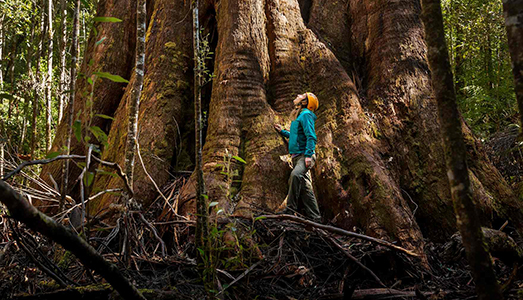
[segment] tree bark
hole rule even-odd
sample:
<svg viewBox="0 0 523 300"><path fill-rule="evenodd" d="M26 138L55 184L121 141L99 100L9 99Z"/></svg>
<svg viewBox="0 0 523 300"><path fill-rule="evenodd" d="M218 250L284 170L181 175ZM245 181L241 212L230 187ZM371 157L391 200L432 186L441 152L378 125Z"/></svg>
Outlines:
<svg viewBox="0 0 523 300"><path fill-rule="evenodd" d="M523 137L523 53L522 49L523 45L523 0L503 0L503 8L507 33L510 54L512 62L512 67L514 78L514 83L520 118L521 131Z"/></svg>
<svg viewBox="0 0 523 300"><path fill-rule="evenodd" d="M125 167L126 173L132 186L133 180L133 176L135 161L136 144L138 127L138 117L140 102L140 98L143 85L145 68L145 60L146 10L145 0L138 0L137 5L137 14L136 25L137 29L136 43L135 78L131 94L128 128L126 151Z"/></svg>
<svg viewBox="0 0 523 300"><path fill-rule="evenodd" d="M67 121L66 145L66 156L71 153L71 146L72 130L74 115L74 104L76 92L76 77L78 50L79 28L79 23L81 0L77 0L75 3L75 9L73 19L73 25L71 49L71 63L70 70L69 93L69 99L68 104L69 111L67 117ZM62 211L66 194L68 190L69 172L69 166L70 168L69 160L65 160L63 166L61 189L61 198L59 204L59 211Z"/></svg>
<svg viewBox="0 0 523 300"><path fill-rule="evenodd" d="M41 94L41 90L43 86L39 79L40 73L40 60L43 55L43 45L45 38L45 34L44 30L45 26L45 0L42 0L41 4L40 27L40 37L37 49L36 60L35 84L35 88L33 93L32 108L32 121L31 144L31 158L35 160L35 153L37 146L37 122L39 101Z"/></svg>
<svg viewBox="0 0 523 300"><path fill-rule="evenodd" d="M4 20L5 16L1 16L0 19L0 90L3 90L4 85L3 68L3 52L5 44L4 31ZM3 98L0 102L1 103L3 103Z"/></svg>
<svg viewBox="0 0 523 300"><path fill-rule="evenodd" d="M47 6L48 28L48 40L47 75L45 84L46 88L45 96L46 102L46 151L49 151L51 147L52 137L52 94L53 66L53 0L47 0Z"/></svg>
<svg viewBox="0 0 523 300"><path fill-rule="evenodd" d="M192 14L193 22L193 56L195 68L194 69L194 106L195 114L194 118L195 126L195 161L197 212L196 241L195 243L197 248L203 250L204 255L199 255L198 260L201 265L206 263L205 255L210 259L210 242L208 238L209 232L208 207L205 197L205 186L202 167L202 114L201 110L202 98L202 78L204 75L203 70L205 58L200 47L200 34L199 11L199 0L193 2ZM210 264L204 266L204 270L208 268ZM210 281L208 277L202 276L207 279L207 283Z"/></svg>
<svg viewBox="0 0 523 300"><path fill-rule="evenodd" d="M66 65L66 55L67 33L67 4L66 0L60 0L60 9L61 21L59 43L60 41L60 49L59 53L60 61L60 79L58 93L59 97L58 118L57 120L59 124L62 120L64 108L67 96L65 92L67 90L66 75L67 66ZM71 47L71 52L74 51Z"/></svg>
<svg viewBox="0 0 523 300"><path fill-rule="evenodd" d="M193 122L194 114L191 107L192 60L192 24L190 16L190 5L179 1L156 0L152 8L153 12L148 27L146 45L146 67L138 120L140 126L138 135L141 153L145 167L153 180L161 187L168 182L170 175L170 166L177 158L190 160L186 148L190 141L181 139L180 132L187 131L194 133L189 128L194 128ZM115 119L109 132L108 142L109 146L102 154L102 159L117 162L123 165L128 119L129 112L130 90L134 83L135 75L133 75L118 108L114 114ZM153 202L158 193L154 185L146 174L142 166L135 168L133 184L139 188L135 190L135 199L146 206ZM96 178L95 188L104 190L121 186L120 180L107 175L101 175ZM93 213L108 206L112 203L119 201L119 197L108 193L92 202L90 208Z"/></svg>
<svg viewBox="0 0 523 300"><path fill-rule="evenodd" d="M432 82L438 105L438 112L443 132L443 136L447 166L447 172L459 230L466 250L468 259L476 285L476 290L480 299L503 299L497 283L489 253L484 242L483 234L474 202L469 175L466 156L466 151L460 117L457 107L454 86L454 82L448 57L441 8L440 0L421 0L423 10L422 15L425 28L425 36L428 47L428 58L432 76Z"/></svg>

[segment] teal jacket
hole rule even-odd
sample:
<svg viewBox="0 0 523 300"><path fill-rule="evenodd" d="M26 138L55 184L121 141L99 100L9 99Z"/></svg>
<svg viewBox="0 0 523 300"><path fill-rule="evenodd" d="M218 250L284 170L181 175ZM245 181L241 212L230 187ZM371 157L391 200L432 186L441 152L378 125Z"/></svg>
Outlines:
<svg viewBox="0 0 523 300"><path fill-rule="evenodd" d="M291 123L290 132L286 130L282 130L281 133L283 136L289 138L289 154L303 154L307 157L311 157L315 152L315 148L317 140L315 132L315 121L317 118L315 114L311 110L304 108L300 113L298 117Z"/></svg>

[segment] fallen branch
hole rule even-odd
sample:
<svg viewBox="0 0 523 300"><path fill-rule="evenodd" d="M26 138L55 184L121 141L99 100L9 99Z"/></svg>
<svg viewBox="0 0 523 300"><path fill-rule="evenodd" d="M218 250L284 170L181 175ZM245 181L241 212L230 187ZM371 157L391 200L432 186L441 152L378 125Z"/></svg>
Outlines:
<svg viewBox="0 0 523 300"><path fill-rule="evenodd" d="M300 223L307 225L327 231L338 234L357 238L369 241L404 253L415 257L419 257L420 255L404 248L395 245L391 243L381 239L375 238L365 235L352 232L336 227L322 224L310 221L296 216L283 214L281 215L262 215L257 218L288 220Z"/></svg>
<svg viewBox="0 0 523 300"><path fill-rule="evenodd" d="M157 230L155 228L152 224L147 221L141 213L138 213L139 216L142 222L148 227L155 237L159 242L161 246L162 257L165 257L166 255L166 247L165 243L158 234Z"/></svg>
<svg viewBox="0 0 523 300"><path fill-rule="evenodd" d="M345 249L339 244L335 241L335 239L329 236L327 236L325 232L321 232L326 235L327 239L336 247L342 251L347 257L359 266L370 274L382 287L386 287L386 286L374 272L364 265L356 258L353 256Z"/></svg>
<svg viewBox="0 0 523 300"><path fill-rule="evenodd" d="M417 296L415 291L401 291L392 289L384 288L379 288L375 289L369 289L355 290L352 295L353 296L347 299L375 299L374 300L380 299L409 298ZM333 294L329 295L326 295L318 299L326 300L327 299L346 299L346 295L342 294ZM424 296L429 296L434 293L428 292L419 292Z"/></svg>
<svg viewBox="0 0 523 300"><path fill-rule="evenodd" d="M254 264L246 270L234 280L225 288L215 295L218 296L221 294L228 288L240 280L244 277L256 267L263 262L263 259Z"/></svg>
<svg viewBox="0 0 523 300"><path fill-rule="evenodd" d="M8 185L5 181L0 181L0 201L6 205L9 210L11 216L27 225L31 229L40 233L60 244L66 249L70 251L85 265L98 272L125 299L133 299L145 300L142 294L121 274L116 266L108 262L93 248L84 240L65 227L59 224L51 218L39 211Z"/></svg>
<svg viewBox="0 0 523 300"><path fill-rule="evenodd" d="M60 155L53 158L40 160L26 161L20 165L1 179L5 181L17 174L24 168L31 165L36 165L47 164L51 163L55 161L68 159L77 160L85 160L87 156L77 155ZM93 159L102 165L114 169L123 181L126 189L130 196L134 198L134 192L130 185L127 177L120 166L117 163L104 161L93 155L90 155Z"/></svg>
<svg viewBox="0 0 523 300"><path fill-rule="evenodd" d="M31 165L47 164L55 161L67 159L80 160L85 160L85 156L77 155L60 155L53 158L47 159L38 160L26 161L21 164L15 169L3 177L2 180L6 181L7 180L18 173L24 168Z"/></svg>
<svg viewBox="0 0 523 300"><path fill-rule="evenodd" d="M63 287L67 287L67 284L56 274L48 268L45 266L39 261L36 258L32 253L26 246L18 237L15 237L17 241L17 243L29 257L38 267L41 270L55 280L55 282L63 288Z"/></svg>

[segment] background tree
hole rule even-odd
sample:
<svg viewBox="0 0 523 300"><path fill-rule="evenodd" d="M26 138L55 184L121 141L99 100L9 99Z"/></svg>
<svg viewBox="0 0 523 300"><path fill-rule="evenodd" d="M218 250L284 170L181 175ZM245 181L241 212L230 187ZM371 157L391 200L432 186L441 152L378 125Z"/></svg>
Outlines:
<svg viewBox="0 0 523 300"><path fill-rule="evenodd" d="M514 78L515 91L519 109L520 117L520 126L523 126L523 52L520 47L523 47L523 1L513 0L506 0L503 4L506 28L508 39L510 54L512 61L512 67Z"/></svg>
<svg viewBox="0 0 523 300"><path fill-rule="evenodd" d="M451 65L455 75L456 93L459 107L466 121L479 137L486 138L509 125L517 122L517 111L516 102L511 75L511 67L506 32L503 19L502 2L479 0L470 1L452 0L443 0L442 5L447 43L449 49Z"/></svg>
<svg viewBox="0 0 523 300"><path fill-rule="evenodd" d="M447 163L447 172L458 226L472 271L479 299L503 299L494 272L491 259L485 244L480 222L476 212L469 176L466 155L466 151L462 129L462 122L457 108L454 87L454 81L449 61L445 38L440 0L421 0L423 10L422 14L428 51L428 57L432 78L432 84L437 101L438 111L443 132L443 141L445 148L445 155Z"/></svg>

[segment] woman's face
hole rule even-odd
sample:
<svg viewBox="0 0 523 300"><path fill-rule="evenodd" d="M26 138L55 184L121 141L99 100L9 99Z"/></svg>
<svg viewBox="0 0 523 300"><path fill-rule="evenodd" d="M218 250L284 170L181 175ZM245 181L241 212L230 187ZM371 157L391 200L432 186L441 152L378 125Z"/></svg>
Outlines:
<svg viewBox="0 0 523 300"><path fill-rule="evenodd" d="M297 95L297 96L293 101L294 106L296 106L300 105L301 101L306 100L307 98L307 97L306 93L302 94Z"/></svg>

